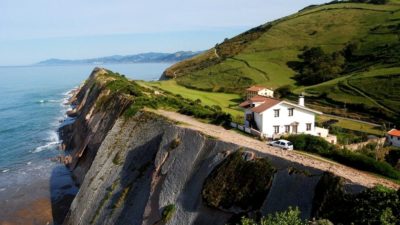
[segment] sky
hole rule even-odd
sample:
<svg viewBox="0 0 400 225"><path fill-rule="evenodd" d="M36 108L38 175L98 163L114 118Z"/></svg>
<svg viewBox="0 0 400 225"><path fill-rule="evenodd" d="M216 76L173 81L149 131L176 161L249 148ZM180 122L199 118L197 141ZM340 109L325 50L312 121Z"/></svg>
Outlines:
<svg viewBox="0 0 400 225"><path fill-rule="evenodd" d="M226 38L232 37L251 28L293 13L309 5L327 2L327 0L166 0L112 0L0 0L0 65L23 65L32 64L50 58L75 59L90 58L113 55L123 55L147 52L174 52L182 50L205 50L221 42Z"/></svg>

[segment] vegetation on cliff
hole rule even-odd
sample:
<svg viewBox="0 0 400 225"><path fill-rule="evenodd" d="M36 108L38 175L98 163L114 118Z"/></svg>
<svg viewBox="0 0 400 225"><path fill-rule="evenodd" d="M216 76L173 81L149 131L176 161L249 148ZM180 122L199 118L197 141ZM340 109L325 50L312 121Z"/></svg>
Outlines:
<svg viewBox="0 0 400 225"><path fill-rule="evenodd" d="M176 208L174 204L170 204L168 205L167 205L164 209L162 213L162 221L166 223L167 222L171 219L176 210Z"/></svg>
<svg viewBox="0 0 400 225"><path fill-rule="evenodd" d="M296 208L289 207L288 210L274 213L262 218L258 221L250 218L243 217L240 222L239 225L334 225L328 220L323 219L317 220L309 221L301 219L300 216L300 209Z"/></svg>
<svg viewBox="0 0 400 225"><path fill-rule="evenodd" d="M320 155L338 162L343 164L354 168L379 174L393 179L400 180L400 171L396 170L393 166L388 163L384 161L379 161L374 157L361 151L359 152L354 152L344 149L342 149L330 143L319 137L303 134L298 135L292 135L287 137L288 140L292 142L295 148L296 149Z"/></svg>
<svg viewBox="0 0 400 225"><path fill-rule="evenodd" d="M367 189L357 194L351 194L346 192L343 187L343 179L337 177L326 172L318 184L316 188L313 206L314 216L318 218L326 218L336 224L366 224L375 225L382 224L400 224L400 201L400 190L397 191L378 186L374 188Z"/></svg>
<svg viewBox="0 0 400 225"><path fill-rule="evenodd" d="M125 117L133 116L139 111L146 107L155 109L162 108L171 110L175 110L183 114L206 120L212 123L220 125L231 122L231 116L223 111L220 107L215 105L211 107L207 105L204 106L200 100L193 100L185 98L181 96L166 92L162 93L157 93L152 89L146 88L137 84L136 82L128 79L123 75L107 70L106 73L101 74L96 78L97 86L101 87L107 90L109 94L102 95L97 102L96 107L99 110L105 111L108 107L112 106L111 102L119 98L125 98L129 100L130 104L124 112Z"/></svg>
<svg viewBox="0 0 400 225"><path fill-rule="evenodd" d="M210 206L227 210L232 209L239 208L244 211L246 211L260 208L269 190L275 171L274 167L264 158L257 158L253 160L246 160L242 151L236 151L230 155L218 166L214 169L205 182L202 191L202 196L206 204Z"/></svg>
<svg viewBox="0 0 400 225"><path fill-rule="evenodd" d="M300 211L296 208L290 208L286 211L274 213L260 219L253 219L245 217L241 219L240 225L289 225L296 224L301 225L305 224L318 225L344 224L377 225L387 224L394 225L400 224L400 218L397 216L400 215L400 190L396 191L379 186L365 190L357 194L351 193L347 193L344 189L344 180L330 173L324 173L316 187L313 202L313 217L318 220L307 221L300 218Z"/></svg>

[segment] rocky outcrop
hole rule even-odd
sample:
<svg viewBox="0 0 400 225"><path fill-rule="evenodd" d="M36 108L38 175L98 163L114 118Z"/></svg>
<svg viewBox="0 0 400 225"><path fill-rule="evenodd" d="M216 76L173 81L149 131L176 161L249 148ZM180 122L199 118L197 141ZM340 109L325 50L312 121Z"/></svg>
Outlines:
<svg viewBox="0 0 400 225"><path fill-rule="evenodd" d="M108 89L105 88L108 79L113 79L103 76L108 73L105 69L96 68L85 82L70 100L73 107L67 114L73 118L60 128L59 132L63 147L68 154L66 162L71 171L78 185L82 183L86 173L89 169L101 144L108 132L113 126L115 122L124 110L131 102L130 98L122 95L113 96L113 100L102 104L101 100L106 98L110 94ZM104 108L104 104L107 104L107 109Z"/></svg>
<svg viewBox="0 0 400 225"><path fill-rule="evenodd" d="M77 93L74 100L76 117L75 121L61 128L61 135L67 150L71 155L71 162L68 164L80 186L79 192L75 198L64 221L64 225L93 224L172 224L177 225L200 224L225 224L238 216L234 213L249 213L265 215L269 213L286 209L290 206L298 206L304 219L313 216L314 192L324 172L313 168L308 167L271 155L219 140L182 126L159 115L146 111L140 111L130 117L120 115L133 100L128 96L114 96L105 109L99 105L109 93L102 82L106 78L100 74L106 72L98 68ZM210 184L219 183L214 179L222 176L221 171L229 171L230 167L217 171L230 156L240 150L243 162L263 159L261 164L243 163L232 164L234 170L244 174L234 177L247 186L247 190L251 190L252 183L269 185L265 189L261 188L259 203L239 209L243 204L234 204L232 208L214 206L206 203L203 195L204 185L207 179L214 178ZM248 171L244 168L237 168L238 165L243 167L260 165L260 168L270 168L266 182L253 182L258 175L245 176L255 170ZM240 188L214 193L218 195L225 194L240 195ZM354 191L363 188L348 182L343 184ZM239 190L237 193L229 193L233 190Z"/></svg>
<svg viewBox="0 0 400 225"><path fill-rule="evenodd" d="M169 224L225 224L235 213L209 207L204 204L201 193L203 188L203 184L214 168L222 162L227 156L227 152L240 150L240 146L235 145L211 138L189 129L182 128L171 122L150 113L146 112L129 119L120 118L103 142L91 167L87 174L73 203L64 224L161 224L163 209L169 205L174 205L176 209L170 220L162 223ZM285 209L289 206L298 206L302 212L302 217L310 217L313 202L314 190L323 172L258 153L256 157L266 157L277 170L269 193L265 199L260 211L264 214ZM294 167L298 171L308 171L306 172L292 173ZM176 144L177 139L181 140Z"/></svg>

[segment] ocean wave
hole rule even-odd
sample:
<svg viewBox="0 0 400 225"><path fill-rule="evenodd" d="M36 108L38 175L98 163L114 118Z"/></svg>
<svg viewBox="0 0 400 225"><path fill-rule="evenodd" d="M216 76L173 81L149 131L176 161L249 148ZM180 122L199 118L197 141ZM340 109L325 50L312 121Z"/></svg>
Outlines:
<svg viewBox="0 0 400 225"><path fill-rule="evenodd" d="M49 135L47 139L46 138L47 143L41 146L35 148L32 152L32 153L36 153L41 152L47 150L54 149L54 147L60 143L58 135L55 131L53 131L53 130L49 132Z"/></svg>
<svg viewBox="0 0 400 225"><path fill-rule="evenodd" d="M38 147L33 150L32 153L37 153L47 150L54 148L55 146L59 144L59 142L57 141L53 141L55 142L51 142L47 143L44 145Z"/></svg>
<svg viewBox="0 0 400 225"><path fill-rule="evenodd" d="M4 169L3 171L2 169L2 173L6 173L11 170L7 169Z"/></svg>
<svg viewBox="0 0 400 225"><path fill-rule="evenodd" d="M36 102L37 103L41 104L48 103L58 103L63 101L61 100L55 100L51 99L47 100L45 99L43 99Z"/></svg>
<svg viewBox="0 0 400 225"><path fill-rule="evenodd" d="M63 93L64 96L72 96L72 95L78 88L79 87L75 87Z"/></svg>

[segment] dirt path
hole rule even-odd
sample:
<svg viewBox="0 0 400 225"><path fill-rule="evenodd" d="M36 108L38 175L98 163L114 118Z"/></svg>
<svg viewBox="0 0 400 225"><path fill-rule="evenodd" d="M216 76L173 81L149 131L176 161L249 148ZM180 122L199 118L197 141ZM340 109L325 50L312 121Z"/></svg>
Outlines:
<svg viewBox="0 0 400 225"><path fill-rule="evenodd" d="M345 83L349 88L358 93L362 96L366 98L373 103L379 107L387 111L394 113L392 110L381 104L374 99L372 98L361 90L354 86L349 83L347 79L345 82Z"/></svg>
<svg viewBox="0 0 400 225"><path fill-rule="evenodd" d="M263 142L257 140L237 133L231 130L226 130L222 127L200 122L192 117L187 116L174 112L162 110L148 110L175 121L180 122L179 126L199 131L207 135L215 137L221 140L256 150L299 163L303 165L319 169L324 171L328 171L345 178L351 181L368 187L372 187L379 184L396 189L400 188L400 184L396 184L395 182L366 173L349 167L316 157L302 154L291 151L284 151L267 145Z"/></svg>
<svg viewBox="0 0 400 225"><path fill-rule="evenodd" d="M264 78L268 81L270 81L268 74L262 70L252 66L245 60L236 58L235 57L231 57L230 59L238 61L244 63L247 67L260 73L263 74Z"/></svg>
<svg viewBox="0 0 400 225"><path fill-rule="evenodd" d="M217 50L218 49L214 48L214 54L217 58L221 58L220 57L217 52Z"/></svg>

